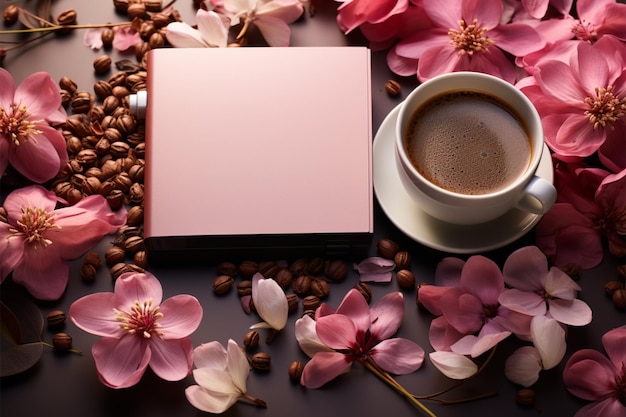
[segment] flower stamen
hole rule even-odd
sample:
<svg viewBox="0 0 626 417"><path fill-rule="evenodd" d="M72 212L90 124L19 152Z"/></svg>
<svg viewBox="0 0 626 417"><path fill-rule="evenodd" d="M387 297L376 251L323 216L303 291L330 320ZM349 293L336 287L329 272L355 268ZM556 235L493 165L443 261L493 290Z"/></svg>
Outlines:
<svg viewBox="0 0 626 417"><path fill-rule="evenodd" d="M586 97L584 101L590 108L583 113L593 125L595 130L600 126L604 128L607 126L614 130L613 123L626 114L626 99L621 100L613 94L614 86L609 86L605 88L601 87L595 87L595 97Z"/></svg>
<svg viewBox="0 0 626 417"><path fill-rule="evenodd" d="M460 30L454 29L449 29L448 34L452 39L448 42L456 48L459 55L466 55L471 56L476 52L484 52L488 49L490 45L495 44L494 40L484 35L487 30L488 29L478 26L478 20L475 18L469 26L464 20L460 20L459 23Z"/></svg>
<svg viewBox="0 0 626 417"><path fill-rule="evenodd" d="M9 233L8 238L20 236L24 237L26 243L34 245L36 250L39 244L44 248L53 243L51 240L45 237L46 231L49 229L61 230L60 226L54 224L55 214L40 208L27 207L22 210L22 217L16 222L18 226L9 228Z"/></svg>
<svg viewBox="0 0 626 417"><path fill-rule="evenodd" d="M588 42L589 43L593 43L598 38L598 34L593 24L584 20L579 20L577 24L572 27L571 31L577 39Z"/></svg>
<svg viewBox="0 0 626 417"><path fill-rule="evenodd" d="M41 120L29 120L30 113L29 115L25 106L20 106L16 104L12 104L8 113L3 107L0 107L0 134L3 134L9 137L15 146L18 146L22 143L42 133L42 131L36 129L37 124L41 122Z"/></svg>
<svg viewBox="0 0 626 417"><path fill-rule="evenodd" d="M157 329L161 326L157 321L163 317L163 313L159 312L160 306L153 307L153 302L151 298L141 303L137 299L128 312L114 309L117 321L120 322L120 327L131 334L137 334L146 339L151 338L153 333L161 337L161 333Z"/></svg>

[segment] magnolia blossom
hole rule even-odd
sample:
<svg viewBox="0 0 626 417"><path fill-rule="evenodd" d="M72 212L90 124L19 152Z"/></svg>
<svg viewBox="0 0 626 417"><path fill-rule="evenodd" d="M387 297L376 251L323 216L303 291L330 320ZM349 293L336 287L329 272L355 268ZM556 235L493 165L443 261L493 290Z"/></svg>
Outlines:
<svg viewBox="0 0 626 417"><path fill-rule="evenodd" d="M113 388L126 388L138 383L148 366L161 378L171 381L181 380L191 372L193 348L189 335L195 331L199 325L202 317L202 307L195 297L188 295L176 295L162 302L163 294L161 285L156 277L149 273L134 273L130 272L121 275L116 281L113 293L107 292L94 293L80 298L70 306L69 315L72 321L80 328L90 333L103 337L93 345L92 352L99 378L106 385Z"/></svg>
<svg viewBox="0 0 626 417"><path fill-rule="evenodd" d="M303 14L304 8L300 0L211 0L215 12L228 18L232 27L243 23L243 25L236 39L243 38L251 24L255 25L259 30L268 44L271 46L289 46L290 40L290 30L288 25L296 20Z"/></svg>
<svg viewBox="0 0 626 417"><path fill-rule="evenodd" d="M544 316L535 316L531 323L531 338L533 342L533 346L526 346L519 348L506 360L505 367L505 376L513 382L528 388L538 380L540 371L551 369L560 363L564 356L566 351L566 332L562 325L552 318Z"/></svg>
<svg viewBox="0 0 626 417"><path fill-rule="evenodd" d="M607 355L591 349L583 349L574 353L566 363L563 375L563 380L569 392L578 397L592 402L578 411L574 417L623 417L626 413L626 407L623 402L626 388L626 326L611 330L602 336L602 343Z"/></svg>
<svg viewBox="0 0 626 417"><path fill-rule="evenodd" d="M565 272L554 266L548 269L548 262L546 257L537 246L529 246L518 249L509 256L504 264L503 271L505 283L514 288L503 291L498 298L500 304L512 310L532 316L542 316L547 313L559 322L567 325L582 326L590 323L592 319L592 312L589 306L583 301L576 298L577 291L582 289Z"/></svg>
<svg viewBox="0 0 626 417"><path fill-rule="evenodd" d="M84 198L73 206L56 209L57 204L67 204L52 192L38 185L34 185L15 190L7 196L3 206L7 212L7 223L0 222L0 282L5 280L11 271L14 282L24 286L36 298L44 300L56 300L62 295L67 285L69 276L68 260L77 258L98 243L104 235L112 233L126 223L126 213L124 209L113 213L103 196L95 195Z"/></svg>
<svg viewBox="0 0 626 417"><path fill-rule="evenodd" d="M616 175L600 169L571 167L565 163L557 162L555 173L558 193L557 202L536 226L536 244L551 260L554 265L559 266L575 265L583 269L593 268L603 259L602 236L608 239L609 251L617 256L624 256L626 252L626 245L624 237L626 233L626 169Z"/></svg>
<svg viewBox="0 0 626 417"><path fill-rule="evenodd" d="M316 312L317 321L308 320L308 326L304 317L296 322L296 337L301 347L307 354L312 355L312 359L306 364L301 379L301 384L309 388L317 388L349 370L353 362L369 363L373 361L381 370L396 374L407 374L419 369L423 361L424 351L420 346L409 340L401 338L388 338L397 332L401 324L404 311L404 303L402 293L396 292L387 294L370 308L362 294L353 288L346 295L336 311L324 303ZM310 333L313 322L315 327L315 336Z"/></svg>
<svg viewBox="0 0 626 417"><path fill-rule="evenodd" d="M272 279L265 279L261 273L257 273L253 276L252 283L252 299L256 310L259 315L264 321L250 326L251 329L258 328L270 328L279 331L283 329L287 323L288 313L288 303L284 292L278 283Z"/></svg>
<svg viewBox="0 0 626 417"><path fill-rule="evenodd" d="M40 184L54 177L68 160L65 140L60 132L49 123L63 123L67 116L61 105L60 91L48 73L42 72L32 74L23 80L17 88L10 73L0 67L0 176L4 173L9 163L27 179Z"/></svg>
<svg viewBox="0 0 626 417"><path fill-rule="evenodd" d="M360 275L360 281L367 282L389 282L392 278L392 273L395 267L394 261L380 257L369 257L357 264L353 265L354 269L358 271Z"/></svg>
<svg viewBox="0 0 626 417"><path fill-rule="evenodd" d="M441 316L432 321L429 335L431 344L437 350L450 350L456 353L476 357L482 354L513 333L522 338L529 338L531 316L517 312L501 305L497 300L504 290L504 279L497 265L487 258L478 255L470 257L466 262L443 260L451 267L438 269L442 274L459 274L455 281L447 277L448 282L458 281L458 285L452 285L436 291L428 290L430 286L421 287L418 296L418 301L427 308L434 305L438 305L431 313L441 313Z"/></svg>
<svg viewBox="0 0 626 417"><path fill-rule="evenodd" d="M189 386L185 391L188 401L195 407L203 411L217 414L225 411L238 401L244 399L251 401L260 406L265 406L265 403L248 395L246 381L250 371L250 366L246 355L236 342L230 339L226 350L219 342L215 341L197 346L193 352L193 360L196 367L193 371L193 375L196 385Z"/></svg>
<svg viewBox="0 0 626 417"><path fill-rule="evenodd" d="M215 12L198 9L196 14L197 30L184 22L173 22L168 24L166 32L167 39L172 46L177 47L226 47L228 39L228 23L225 23L221 16Z"/></svg>
<svg viewBox="0 0 626 417"><path fill-rule="evenodd" d="M502 0L450 0L443 2L423 1L423 7L433 25L401 40L388 55L388 63L391 69L401 68L406 69L408 60L413 60L416 64L412 73L416 73L421 82L440 74L456 71L474 71L487 73L512 83L516 80L515 68L504 52L519 56L541 49L546 43L530 25L515 22L506 24L500 22L503 11ZM399 75L410 75L405 72Z"/></svg>
<svg viewBox="0 0 626 417"><path fill-rule="evenodd" d="M374 24L387 21L392 16L403 13L407 10L409 4L409 0L379 0L375 1L367 0L345 0L338 9L337 21L342 31L346 34L365 23L369 23Z"/></svg>

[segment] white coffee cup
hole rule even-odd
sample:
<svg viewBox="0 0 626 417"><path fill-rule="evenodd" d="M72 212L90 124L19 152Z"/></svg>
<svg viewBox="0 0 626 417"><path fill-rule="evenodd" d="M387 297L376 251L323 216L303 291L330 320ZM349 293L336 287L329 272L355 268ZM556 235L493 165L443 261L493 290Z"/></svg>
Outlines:
<svg viewBox="0 0 626 417"><path fill-rule="evenodd" d="M473 72L454 72L435 77L421 84L409 94L400 107L395 133L395 147L396 163L404 188L426 213L443 221L455 224L478 224L494 220L514 208L537 214L543 214L551 208L556 199L556 190L552 183L536 175L543 151L544 139L540 117L530 100L514 86L494 76ZM515 113L526 128L527 136L530 143L530 154L527 168L502 188L483 194L469 194L448 190L428 180L418 169L409 157L405 140L410 123L417 109L433 98L453 92L472 92L486 94L503 102ZM447 123L455 123L452 119Z"/></svg>

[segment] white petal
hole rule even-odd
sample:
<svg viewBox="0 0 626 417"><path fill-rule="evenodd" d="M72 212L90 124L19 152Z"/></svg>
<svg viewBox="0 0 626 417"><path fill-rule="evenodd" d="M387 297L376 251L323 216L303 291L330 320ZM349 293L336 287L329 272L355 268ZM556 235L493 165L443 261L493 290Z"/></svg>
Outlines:
<svg viewBox="0 0 626 417"><path fill-rule="evenodd" d="M188 400L192 405L200 410L211 413L218 414L224 412L238 400L239 395L233 394L227 394L211 393L203 389L197 385L186 387L185 394Z"/></svg>
<svg viewBox="0 0 626 417"><path fill-rule="evenodd" d="M592 320L592 309L583 301L578 299L568 300L552 299L548 301L549 307L549 312L552 317L561 323L573 326L583 326L589 324Z"/></svg>
<svg viewBox="0 0 626 417"><path fill-rule="evenodd" d="M508 357L505 363L505 376L511 381L524 387L528 387L534 384L539 379L539 373L542 369L541 358L537 349L531 346L525 346L516 350L512 355Z"/></svg>
<svg viewBox="0 0 626 417"><path fill-rule="evenodd" d="M534 345L539 353L543 365L543 369L550 369L559 364L565 354L566 348L565 331L561 325L555 319L544 316L535 316L531 322L531 335Z"/></svg>
<svg viewBox="0 0 626 417"><path fill-rule="evenodd" d="M176 47L184 48L182 47L192 48L209 47L204 40L201 33L187 24L182 22L173 22L167 25L166 37L170 44Z"/></svg>
<svg viewBox="0 0 626 417"><path fill-rule="evenodd" d="M316 330L316 323L310 316L304 316L295 322L295 335L300 347L305 354L312 358L316 353L324 351L330 351L332 350L323 344L317 335Z"/></svg>
<svg viewBox="0 0 626 417"><path fill-rule="evenodd" d="M288 313L288 303L284 291L277 282L272 279L264 279L260 273L256 273L253 278L253 285L252 294L254 305L260 317L273 328L277 330L282 330L286 325Z"/></svg>
<svg viewBox="0 0 626 417"><path fill-rule="evenodd" d="M234 340L230 339L228 342L228 361L227 370L231 378L233 383L239 390L243 394L245 394L247 390L246 385L246 381L250 371L250 366L247 358L243 351Z"/></svg>
<svg viewBox="0 0 626 417"><path fill-rule="evenodd" d="M260 323L256 323L250 326L249 329L272 329L273 327L269 324L265 322L258 322Z"/></svg>
<svg viewBox="0 0 626 417"><path fill-rule="evenodd" d="M204 367L206 368L198 368L192 371L195 382L204 389L211 392L226 394L233 394L240 395L241 393L239 389L233 383L229 374L226 370L219 370L219 369Z"/></svg>
<svg viewBox="0 0 626 417"><path fill-rule="evenodd" d="M227 351L219 342L215 341L203 344L202 344L195 348L193 353L194 363L197 368L209 367L219 369L225 369L227 361Z"/></svg>
<svg viewBox="0 0 626 417"><path fill-rule="evenodd" d="M476 373L478 369L476 364L466 356L451 352L441 351L437 351L429 353L429 358L436 368L446 376L452 379L457 379L457 380L469 378Z"/></svg>
<svg viewBox="0 0 626 417"><path fill-rule="evenodd" d="M206 11L200 8L197 12L196 17L198 28L205 42L212 47L227 47L228 29L225 27L221 18L215 11Z"/></svg>

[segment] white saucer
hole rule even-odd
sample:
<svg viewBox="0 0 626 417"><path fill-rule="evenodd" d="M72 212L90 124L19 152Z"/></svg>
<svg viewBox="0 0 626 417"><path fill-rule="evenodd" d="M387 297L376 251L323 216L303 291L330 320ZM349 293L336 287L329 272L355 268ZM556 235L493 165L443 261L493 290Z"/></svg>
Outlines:
<svg viewBox="0 0 626 417"><path fill-rule="evenodd" d="M428 247L446 252L465 254L484 252L502 247L520 238L534 227L540 219L542 215L531 214L517 209L513 209L498 219L478 225L457 225L441 221L423 212L417 204L404 189L394 162L394 135L395 125L400 106L396 106L387 116L378 130L373 143L373 169L375 194L384 212L395 226L415 241ZM545 145L537 175L553 183L553 171L549 149Z"/></svg>

